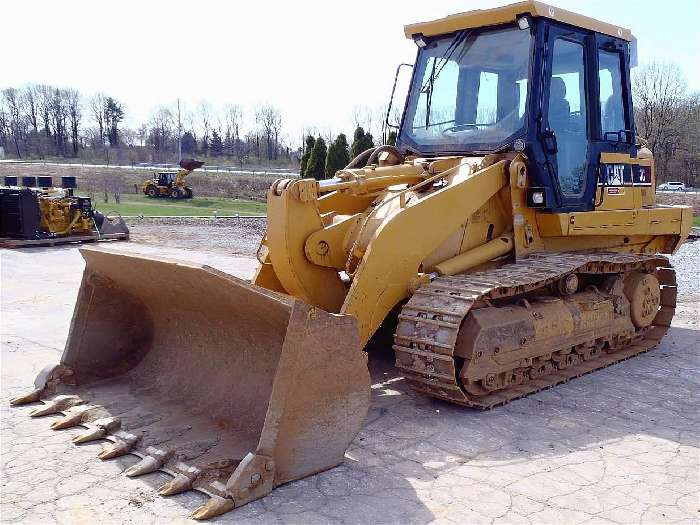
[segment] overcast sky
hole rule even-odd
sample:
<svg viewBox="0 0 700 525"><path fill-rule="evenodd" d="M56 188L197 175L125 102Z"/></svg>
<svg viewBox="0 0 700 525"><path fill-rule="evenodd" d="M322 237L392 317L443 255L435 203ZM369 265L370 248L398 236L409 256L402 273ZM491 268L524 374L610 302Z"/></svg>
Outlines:
<svg viewBox="0 0 700 525"><path fill-rule="evenodd" d="M124 102L130 126L147 119L157 104L173 104L179 96L186 108L193 108L204 98L217 107L236 102L248 109L259 103L272 103L282 108L286 133L298 136L305 125L349 132L353 105L379 106L387 101L397 63L414 61L416 46L402 35L404 24L437 18L448 14L509 3L482 0L320 1L262 1L244 2L201 0L184 2L151 0L108 2L96 0L70 2L25 0L1 3L3 52L0 87L21 85L30 82L76 87L86 94L101 90ZM638 39L640 63L655 60L674 60L681 66L691 90L700 90L700 4L697 0L643 1L621 0L558 0L554 5L632 29Z"/></svg>

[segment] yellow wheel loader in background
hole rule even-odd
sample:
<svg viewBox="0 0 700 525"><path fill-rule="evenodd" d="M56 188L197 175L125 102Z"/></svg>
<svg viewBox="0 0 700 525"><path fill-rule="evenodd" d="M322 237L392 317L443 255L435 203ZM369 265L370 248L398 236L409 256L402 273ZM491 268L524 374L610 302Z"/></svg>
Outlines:
<svg viewBox="0 0 700 525"><path fill-rule="evenodd" d="M628 358L656 346L670 325L676 301L676 277L664 253L674 253L691 228L691 208L656 205L652 154L636 143L630 87L630 31L536 2L523 2L502 8L459 14L404 29L419 47L396 144L366 150L330 180L280 179L268 191L268 226L258 254L261 263L252 284L204 266L93 249L83 251L86 267L61 364L43 370L33 390L12 403L42 402L31 415L62 414L51 426L57 429L80 425L88 429L73 441L109 440L101 459L131 453L143 459L125 472L132 477L159 469L174 476L159 492L164 496L195 488L212 497L193 517L206 519L267 495L279 485L341 464L368 411L370 381L364 349L377 330L392 330L396 365L416 391L468 407L489 408Z"/></svg>
<svg viewBox="0 0 700 525"><path fill-rule="evenodd" d="M204 162L191 159L181 159L179 163L181 169L176 172L159 172L153 173L152 179L148 180L143 183L141 188L143 193L152 198L166 197L174 199L189 199L193 197L192 188L185 184L186 177L193 171L204 165Z"/></svg>

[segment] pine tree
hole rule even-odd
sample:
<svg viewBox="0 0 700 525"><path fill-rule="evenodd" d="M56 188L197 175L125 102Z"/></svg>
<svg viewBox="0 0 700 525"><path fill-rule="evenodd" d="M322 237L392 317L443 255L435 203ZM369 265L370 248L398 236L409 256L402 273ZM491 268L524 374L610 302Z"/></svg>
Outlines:
<svg viewBox="0 0 700 525"><path fill-rule="evenodd" d="M364 129L359 125L354 132L354 137L353 142L350 153L351 158L355 158L359 154L368 149L374 147L373 138L370 133L365 133Z"/></svg>
<svg viewBox="0 0 700 525"><path fill-rule="evenodd" d="M199 149L198 147L198 152L200 155L207 156L209 151L209 141L206 136L204 138L203 136Z"/></svg>
<svg viewBox="0 0 700 525"><path fill-rule="evenodd" d="M312 150L307 162L306 169L304 175L305 178L314 178L318 180L324 179L325 164L327 152L325 142L320 136L315 142Z"/></svg>
<svg viewBox="0 0 700 525"><path fill-rule="evenodd" d="M326 178L330 178L334 176L337 171L344 168L349 162L349 157L347 140L345 135L341 133L331 145L329 146L325 165L325 172Z"/></svg>
<svg viewBox="0 0 700 525"><path fill-rule="evenodd" d="M328 147L327 153L325 161L324 171L326 179L332 178L337 170L335 167L337 154L336 153L336 145L335 141L330 143Z"/></svg>
<svg viewBox="0 0 700 525"><path fill-rule="evenodd" d="M213 129L209 147L211 155L215 157L219 157L223 155L223 143L221 137L217 131Z"/></svg>
<svg viewBox="0 0 700 525"><path fill-rule="evenodd" d="M301 159L300 164L300 175L303 177L305 174L308 161L310 155L315 143L315 139L310 135L308 135L305 140L305 150Z"/></svg>
<svg viewBox="0 0 700 525"><path fill-rule="evenodd" d="M389 133L388 137L387 144L394 146L396 145L396 141L397 137L396 131L393 130Z"/></svg>
<svg viewBox="0 0 700 525"><path fill-rule="evenodd" d="M340 169L344 168L351 161L346 134L340 133L336 139L336 151L338 155L338 160L341 167Z"/></svg>
<svg viewBox="0 0 700 525"><path fill-rule="evenodd" d="M181 150L183 155L187 155L194 156L196 149L196 141L194 136L191 131L187 131L182 135L181 142Z"/></svg>
<svg viewBox="0 0 700 525"><path fill-rule="evenodd" d="M350 153L351 158L355 158L358 154L362 152L361 148L364 138L364 129L359 126L354 130L353 141L351 148Z"/></svg>
<svg viewBox="0 0 700 525"><path fill-rule="evenodd" d="M232 136L229 130L227 130L226 133L223 144L224 146L224 152L227 157L231 157L234 152L234 141Z"/></svg>

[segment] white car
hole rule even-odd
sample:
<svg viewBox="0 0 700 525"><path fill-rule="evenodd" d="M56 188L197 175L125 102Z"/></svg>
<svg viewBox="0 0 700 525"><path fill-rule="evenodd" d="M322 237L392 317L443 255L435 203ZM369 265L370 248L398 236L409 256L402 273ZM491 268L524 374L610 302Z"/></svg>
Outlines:
<svg viewBox="0 0 700 525"><path fill-rule="evenodd" d="M685 191L687 186L682 182L667 182L659 185L657 189L661 191Z"/></svg>

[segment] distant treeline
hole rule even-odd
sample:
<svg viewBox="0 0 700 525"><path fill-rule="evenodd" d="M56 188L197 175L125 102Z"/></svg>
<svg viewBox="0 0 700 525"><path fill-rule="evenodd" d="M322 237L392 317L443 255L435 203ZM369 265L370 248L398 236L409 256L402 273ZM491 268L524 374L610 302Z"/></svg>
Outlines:
<svg viewBox="0 0 700 525"><path fill-rule="evenodd" d="M216 113L208 104L202 103L195 111L180 115L178 111L165 106L157 107L151 118L135 129L124 126L125 112L123 103L108 95L99 93L87 98L74 88L30 84L19 88L10 87L2 90L0 100L0 144L8 155L21 158L71 157L90 160L140 162L173 160L180 149L183 156L228 157L242 163L254 156L255 160L278 161L292 160L292 148L281 140L282 118L279 109L271 105L255 107L255 128L243 132L243 109L233 104Z"/></svg>
<svg viewBox="0 0 700 525"><path fill-rule="evenodd" d="M327 128L321 134L312 129L293 134L285 133L281 110L272 104L260 105L249 109L244 120L244 108L234 104L217 109L204 102L193 110L181 113L178 107L160 106L154 110L150 119L134 129L124 125L126 110L121 101L102 93L86 97L74 88L29 84L19 88L7 87L0 92L0 144L8 156L22 158L63 157L114 163L157 162L176 161L178 155L228 159L239 164L300 166L302 175L320 178L327 177L353 157L358 148L395 140L384 124L384 108L353 107L352 119L355 131L351 145L343 133L337 135ZM645 140L657 160L658 180L679 180L693 186L700 186L700 95L688 92L681 70L674 63L653 63L633 71L633 89L637 135Z"/></svg>

